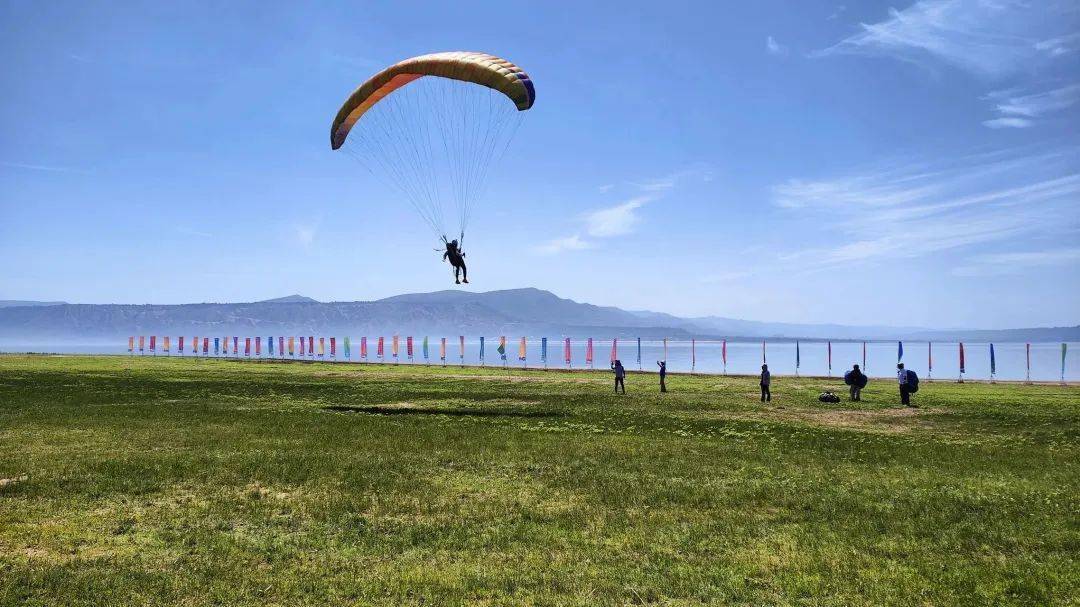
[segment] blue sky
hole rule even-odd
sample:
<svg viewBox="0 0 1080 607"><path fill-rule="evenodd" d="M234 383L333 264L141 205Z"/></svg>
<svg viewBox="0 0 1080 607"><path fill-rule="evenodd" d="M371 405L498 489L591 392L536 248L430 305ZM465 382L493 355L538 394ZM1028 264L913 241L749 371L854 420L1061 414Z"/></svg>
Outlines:
<svg viewBox="0 0 1080 607"><path fill-rule="evenodd" d="M348 92L384 65L425 52L463 49L489 51L523 66L536 83L537 97L471 222L468 252L474 290L536 286L579 300L637 309L766 320L997 328L1080 323L1080 4L989 0L885 2L622 3L142 3L0 2L0 89L0 298L139 303L246 301L298 292L323 300L355 300L452 287L428 230L396 192L327 145L329 122Z"/></svg>

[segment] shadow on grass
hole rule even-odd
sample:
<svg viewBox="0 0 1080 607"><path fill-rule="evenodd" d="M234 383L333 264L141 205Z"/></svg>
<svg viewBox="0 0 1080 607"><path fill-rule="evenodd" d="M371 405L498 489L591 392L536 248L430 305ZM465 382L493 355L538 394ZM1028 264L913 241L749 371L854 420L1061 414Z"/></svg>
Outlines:
<svg viewBox="0 0 1080 607"><path fill-rule="evenodd" d="M364 413L382 415L433 415L456 416L503 417L538 418L561 417L562 413L547 411L524 411L508 409L471 409L427 407L404 407L376 406L326 406L321 408L326 411L350 413Z"/></svg>

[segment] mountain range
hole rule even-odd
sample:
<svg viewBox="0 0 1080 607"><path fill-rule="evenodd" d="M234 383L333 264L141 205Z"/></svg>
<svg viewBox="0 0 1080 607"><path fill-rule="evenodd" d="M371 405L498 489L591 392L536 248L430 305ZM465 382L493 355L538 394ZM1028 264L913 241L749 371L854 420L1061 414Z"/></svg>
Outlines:
<svg viewBox="0 0 1080 607"><path fill-rule="evenodd" d="M248 303L209 303L172 305L72 304L61 302L0 301L0 344L109 342L140 334L175 335L381 335L402 334L425 335L539 335L581 337L712 338L876 340L895 339L946 341L1080 341L1080 326L994 330L957 330L904 327L777 323L716 317L684 318L661 313L579 303L539 289L525 288L477 293L458 291L406 294L373 301L321 302L299 295Z"/></svg>

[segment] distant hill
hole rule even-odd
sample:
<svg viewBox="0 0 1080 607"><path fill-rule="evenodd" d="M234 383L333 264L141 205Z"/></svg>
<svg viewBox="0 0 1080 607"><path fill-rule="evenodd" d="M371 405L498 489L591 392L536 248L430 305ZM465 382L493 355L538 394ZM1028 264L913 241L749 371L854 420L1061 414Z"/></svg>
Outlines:
<svg viewBox="0 0 1080 607"><path fill-rule="evenodd" d="M273 299L263 300L256 303L321 303L314 299L296 294Z"/></svg>
<svg viewBox="0 0 1080 607"><path fill-rule="evenodd" d="M13 300L0 300L0 308L13 307L24 307L49 306L62 305L67 302L55 301L51 302L43 301Z"/></svg>
<svg viewBox="0 0 1080 607"><path fill-rule="evenodd" d="M776 323L715 317L682 318L667 314L580 303L538 289L526 288L479 293L452 291L398 295L375 301L322 302L300 295L248 303L213 303L170 305L77 304L34 302L0 307L0 343L34 343L114 341L133 334L186 335L193 336L321 334L380 335L404 334L441 336L514 335L588 337L698 338L841 339L906 339L948 341L1045 341L1080 340L1080 326L1049 328L953 331L906 327L827 325Z"/></svg>

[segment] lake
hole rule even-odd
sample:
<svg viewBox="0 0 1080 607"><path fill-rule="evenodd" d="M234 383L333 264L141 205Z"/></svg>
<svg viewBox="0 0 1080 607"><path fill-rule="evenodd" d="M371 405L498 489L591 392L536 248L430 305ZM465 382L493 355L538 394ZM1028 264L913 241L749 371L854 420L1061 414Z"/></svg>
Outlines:
<svg viewBox="0 0 1080 607"><path fill-rule="evenodd" d="M716 341L698 341L692 348L690 341L668 341L666 348L669 372L758 374L762 363L762 342L732 341L727 343L726 368L724 364L723 343ZM830 371L827 342L799 342L799 375L841 376L856 363L863 365L863 342L833 342ZM960 376L958 344L954 342L904 342L904 364L923 378L956 379ZM1056 381L1061 379L1061 343L1032 343L1030 347L1030 379L1034 381ZM126 354L126 344L36 344L0 343L0 352L37 352L91 354ZM996 379L1023 380L1027 377L1025 343L995 343ZM896 374L897 342L867 342L864 370L873 377L891 377ZM777 375L796 374L796 346L795 342L765 342L765 357L772 372ZM988 343L965 343L965 379L990 379L990 347ZM661 340L642 340L640 369L656 371L656 361L664 358L665 346ZM629 370L639 369L637 341L619 339L618 356ZM1066 381L1080 381L1080 343L1069 343L1065 371ZM611 355L612 341L595 339L593 368L606 368ZM550 338L548 367L564 367L562 338ZM542 368L540 338L528 338L526 365ZM585 368L586 340L573 339L571 368ZM497 352L498 338L485 338L485 364L489 366L503 364ZM465 365L478 365L479 339L467 339L465 346ZM521 366L518 356L519 338L508 337L507 365ZM457 338L448 338L448 364L460 364ZM430 350L432 364L438 360L438 338L432 338ZM423 338L417 337L414 364L423 364L420 343ZM352 360L359 360L359 338L352 338ZM409 364L405 354L405 340L401 338L399 364ZM369 338L369 361L375 361L375 338ZM393 362L390 352L390 340L386 338L386 362ZM345 360L339 339L337 360Z"/></svg>

